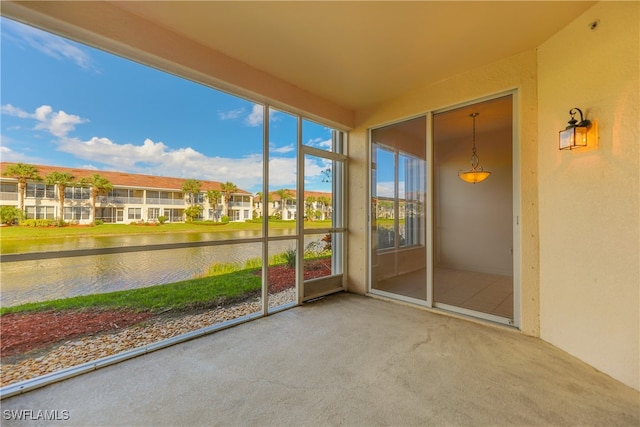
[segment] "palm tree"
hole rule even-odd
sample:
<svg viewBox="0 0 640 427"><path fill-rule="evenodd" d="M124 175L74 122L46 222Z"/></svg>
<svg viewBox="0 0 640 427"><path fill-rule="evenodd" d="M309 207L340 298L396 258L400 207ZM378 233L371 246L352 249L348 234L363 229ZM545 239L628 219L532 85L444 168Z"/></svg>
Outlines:
<svg viewBox="0 0 640 427"><path fill-rule="evenodd" d="M35 180L39 181L42 179L39 175L36 167L32 165L21 163L17 163L8 166L2 175L16 178L18 182L18 205L20 211L24 213L24 202L27 180Z"/></svg>
<svg viewBox="0 0 640 427"><path fill-rule="evenodd" d="M211 189L206 192L206 196L208 200L214 211L218 210L217 209L217 206L219 202L221 197L221 193L219 190L215 190Z"/></svg>
<svg viewBox="0 0 640 427"><path fill-rule="evenodd" d="M45 180L46 184L51 185L55 185L57 186L59 205L58 218L59 222L64 220L63 212L64 212L65 189L69 186L74 184L75 176L71 175L70 173L66 172L53 171L45 176Z"/></svg>
<svg viewBox="0 0 640 427"><path fill-rule="evenodd" d="M222 184L221 185L221 190L222 192L225 196L225 200L227 204L227 215L230 219L231 217L230 202L230 198L233 193L237 192L238 189L236 185L231 182L228 181Z"/></svg>
<svg viewBox="0 0 640 427"><path fill-rule="evenodd" d="M101 194L106 194L113 189L113 184L106 178L98 174L93 174L89 177L80 179L80 185L87 185L91 187L91 197L90 201L91 205L90 222L95 222L95 214L97 197Z"/></svg>
<svg viewBox="0 0 640 427"><path fill-rule="evenodd" d="M209 190L206 192L206 196L209 201L209 202L214 208L219 203L222 193L218 190Z"/></svg>
<svg viewBox="0 0 640 427"><path fill-rule="evenodd" d="M314 205L317 200L316 197L312 196L308 196L305 200L307 205L306 214L308 220L313 221L314 219L314 210L315 212Z"/></svg>
<svg viewBox="0 0 640 427"><path fill-rule="evenodd" d="M280 189L275 191L276 194L280 197L281 205L281 215L280 219L284 219L283 217L286 201L291 199L293 198L288 189Z"/></svg>
<svg viewBox="0 0 640 427"><path fill-rule="evenodd" d="M260 203L262 203L262 214L264 217L265 206L266 206L264 202L263 192L260 191L256 193L256 194L254 197L254 203L256 197L260 199ZM254 212L257 213L259 212L257 206ZM255 214L258 215L260 214Z"/></svg>
<svg viewBox="0 0 640 427"><path fill-rule="evenodd" d="M331 199L325 196L319 196L317 200L321 205L322 218L325 219L326 219L326 206L327 206L331 203Z"/></svg>
<svg viewBox="0 0 640 427"><path fill-rule="evenodd" d="M183 182L182 188L183 192L189 195L188 199L189 205L193 205L195 201L195 194L199 194L201 186L201 182L197 180L193 179L188 179Z"/></svg>

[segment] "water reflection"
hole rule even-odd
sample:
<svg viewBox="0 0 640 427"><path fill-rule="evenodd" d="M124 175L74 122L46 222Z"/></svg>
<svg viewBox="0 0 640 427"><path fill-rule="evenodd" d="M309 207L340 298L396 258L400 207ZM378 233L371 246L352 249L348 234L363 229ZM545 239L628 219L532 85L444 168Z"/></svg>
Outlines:
<svg viewBox="0 0 640 427"><path fill-rule="evenodd" d="M28 240L6 243L2 245L2 254L8 254L39 252L51 252L71 250L105 248L124 247L138 245L149 245L205 241L214 241L255 238L261 236L261 230L243 230L241 231L224 231L201 233L177 233L105 236L68 237L60 239L48 239ZM296 232L294 230L274 230L271 235L284 235Z"/></svg>
<svg viewBox="0 0 640 427"><path fill-rule="evenodd" d="M251 258L262 258L262 243L238 243L219 246L198 247L151 251L48 259L2 263L0 274L1 291L0 296L0 305L5 306L83 295L144 287L190 279L204 274L213 263L242 262ZM119 236L104 238L68 239L57 244L58 250L86 248L111 247L116 242L122 246L131 245L172 243L205 240L221 240L256 237L260 235L259 231L242 231L227 233L207 233L154 236ZM290 243L286 241L274 241L269 243L270 254L284 252ZM51 251L52 246L48 245L47 250Z"/></svg>

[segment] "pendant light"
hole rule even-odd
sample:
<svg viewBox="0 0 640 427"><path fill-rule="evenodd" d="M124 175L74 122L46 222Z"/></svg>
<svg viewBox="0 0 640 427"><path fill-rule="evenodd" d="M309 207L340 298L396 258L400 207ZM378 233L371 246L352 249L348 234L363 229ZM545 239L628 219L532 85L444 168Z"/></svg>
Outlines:
<svg viewBox="0 0 640 427"><path fill-rule="evenodd" d="M471 164L471 169L465 172L461 171L457 174L463 181L474 184L483 181L492 173L488 171L484 171L482 167L479 164L479 159L476 153L475 136L475 118L480 114L476 112L469 115L471 116L473 121L473 135L472 139L473 143L472 149Z"/></svg>

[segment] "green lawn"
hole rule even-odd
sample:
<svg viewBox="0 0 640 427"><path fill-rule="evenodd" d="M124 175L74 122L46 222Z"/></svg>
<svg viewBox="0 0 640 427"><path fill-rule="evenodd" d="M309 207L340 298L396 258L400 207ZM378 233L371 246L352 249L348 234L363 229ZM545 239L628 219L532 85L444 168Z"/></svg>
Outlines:
<svg viewBox="0 0 640 427"><path fill-rule="evenodd" d="M240 300L259 294L261 287L261 276L254 274L258 269L250 268L229 273L144 288L81 296L0 308L0 315L11 313L16 313L53 310L76 310L92 308L103 309L126 309L140 311L183 311L193 309L205 309Z"/></svg>

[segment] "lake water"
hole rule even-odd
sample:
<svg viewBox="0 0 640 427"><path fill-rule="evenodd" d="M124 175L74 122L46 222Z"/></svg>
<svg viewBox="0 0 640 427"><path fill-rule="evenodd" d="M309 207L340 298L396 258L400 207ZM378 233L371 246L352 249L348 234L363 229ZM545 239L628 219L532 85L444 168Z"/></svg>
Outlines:
<svg viewBox="0 0 640 427"><path fill-rule="evenodd" d="M204 274L213 263L242 262L250 258L262 258L262 242L210 246L61 258L6 262L0 264L0 306L7 306L74 296L137 288L189 279ZM234 232L157 234L130 236L121 236L70 238L44 243L25 242L11 251L15 253L30 252L54 252L68 250L125 247L135 245L151 245L253 238L260 237L260 231L240 231ZM295 246L294 240L270 241L269 246L270 256ZM282 233L291 233L291 230L277 230Z"/></svg>

